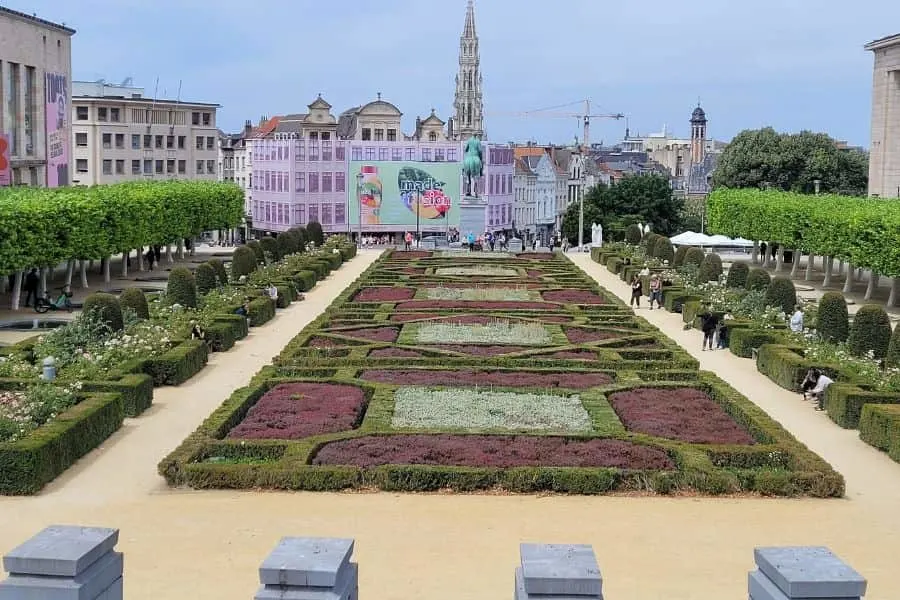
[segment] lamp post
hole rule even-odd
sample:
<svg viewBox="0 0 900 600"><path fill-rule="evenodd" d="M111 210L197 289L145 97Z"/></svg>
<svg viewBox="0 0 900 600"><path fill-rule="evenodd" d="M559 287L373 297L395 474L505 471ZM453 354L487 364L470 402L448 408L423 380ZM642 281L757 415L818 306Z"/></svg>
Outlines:
<svg viewBox="0 0 900 600"><path fill-rule="evenodd" d="M362 244L362 214L361 207L363 176L362 172L358 172L356 177L357 179L357 190L358 212L358 236L357 243L361 248Z"/></svg>
<svg viewBox="0 0 900 600"><path fill-rule="evenodd" d="M421 198L422 194L417 192L416 195L416 248L419 249L421 242L420 220Z"/></svg>
<svg viewBox="0 0 900 600"><path fill-rule="evenodd" d="M584 223L584 204L583 206L586 181L583 159L583 154L582 159L580 178L579 209L579 218L578 243L579 251L583 251Z"/></svg>

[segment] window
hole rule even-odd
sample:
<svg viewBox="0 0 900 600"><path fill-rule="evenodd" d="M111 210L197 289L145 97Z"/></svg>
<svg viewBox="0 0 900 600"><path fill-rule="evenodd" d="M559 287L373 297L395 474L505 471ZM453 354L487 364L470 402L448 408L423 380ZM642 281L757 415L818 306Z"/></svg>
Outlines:
<svg viewBox="0 0 900 600"><path fill-rule="evenodd" d="M186 140L186 136L178 136L178 149L185 149Z"/></svg>
<svg viewBox="0 0 900 600"><path fill-rule="evenodd" d="M155 148L160 149L164 148L163 147L164 139L164 135L156 135L155 138Z"/></svg>
<svg viewBox="0 0 900 600"><path fill-rule="evenodd" d="M391 149L391 160L394 161L401 161L402 159L402 148L399 148L395 147Z"/></svg>
<svg viewBox="0 0 900 600"><path fill-rule="evenodd" d="M318 205L314 204L309 204L309 222L319 222L318 211Z"/></svg>
<svg viewBox="0 0 900 600"><path fill-rule="evenodd" d="M131 137L131 143L132 149L136 149L134 150L140 149L141 145L141 136L138 134L132 134Z"/></svg>
<svg viewBox="0 0 900 600"><path fill-rule="evenodd" d="M207 174L215 174L216 172L216 161L214 160L207 160L206 163L206 170Z"/></svg>
<svg viewBox="0 0 900 600"><path fill-rule="evenodd" d="M310 131L312 132L309 132L309 140L315 140L317 141L319 139L318 132L314 131Z"/></svg>
<svg viewBox="0 0 900 600"><path fill-rule="evenodd" d="M375 141L384 141L384 130L382 129L375 129L374 134L375 132Z"/></svg>
<svg viewBox="0 0 900 600"><path fill-rule="evenodd" d="M422 160L425 161L431 161L431 148L423 148L422 151Z"/></svg>
<svg viewBox="0 0 900 600"><path fill-rule="evenodd" d="M76 171L79 173L88 173L88 159L76 159Z"/></svg>
<svg viewBox="0 0 900 600"><path fill-rule="evenodd" d="M215 137L209 136L206 139L206 149L209 150L214 150L215 148ZM208 113L204 113L204 114L208 116Z"/></svg>
<svg viewBox="0 0 900 600"><path fill-rule="evenodd" d="M166 162L166 173L169 174L174 174L175 172L175 160L173 159L168 159Z"/></svg>
<svg viewBox="0 0 900 600"><path fill-rule="evenodd" d="M375 148L370 146L365 148L365 159L368 160L375 160Z"/></svg>
<svg viewBox="0 0 900 600"><path fill-rule="evenodd" d="M387 141L396 141L397 133L396 129L387 129Z"/></svg>
<svg viewBox="0 0 900 600"><path fill-rule="evenodd" d="M201 150L204 148L204 137L202 136L196 136L195 141L195 143L196 149Z"/></svg>
<svg viewBox="0 0 900 600"><path fill-rule="evenodd" d="M141 167L140 160L136 159L132 159L131 163L131 167L132 173L136 175L141 173Z"/></svg>
<svg viewBox="0 0 900 600"><path fill-rule="evenodd" d="M324 224L331 224L331 218L332 206L328 204L323 204L322 209L321 222Z"/></svg>
<svg viewBox="0 0 900 600"><path fill-rule="evenodd" d="M383 147L379 147L381 148L378 148L378 160L383 161L384 161L388 160L388 148Z"/></svg>
<svg viewBox="0 0 900 600"><path fill-rule="evenodd" d="M124 140L124 134L115 134L115 147L118 149L124 149L125 145Z"/></svg>
<svg viewBox="0 0 900 600"><path fill-rule="evenodd" d="M295 176L295 192L305 192L306 187L305 182L306 184L305 173L303 172L297 172Z"/></svg>
<svg viewBox="0 0 900 600"><path fill-rule="evenodd" d="M89 120L89 107L85 106L76 106L76 120Z"/></svg>
<svg viewBox="0 0 900 600"><path fill-rule="evenodd" d="M192 112L192 125L196 125L194 126L200 125L200 113L198 112Z"/></svg>
<svg viewBox="0 0 900 600"><path fill-rule="evenodd" d="M164 161L160 159L156 159L158 160L155 160L155 173L158 174L163 174Z"/></svg>
<svg viewBox="0 0 900 600"><path fill-rule="evenodd" d="M112 134L108 133L102 133L102 145L104 149L111 149L112 145Z"/></svg>
<svg viewBox="0 0 900 600"><path fill-rule="evenodd" d="M295 214L296 216L296 223L301 225L306 224L306 206L302 204L296 206Z"/></svg>
<svg viewBox="0 0 900 600"><path fill-rule="evenodd" d="M435 150L434 158L436 162L437 161L441 162L445 160L444 148L443 150L439 148Z"/></svg>
<svg viewBox="0 0 900 600"><path fill-rule="evenodd" d="M322 192L332 192L332 173L322 173Z"/></svg>
<svg viewBox="0 0 900 600"><path fill-rule="evenodd" d="M178 160L178 174L185 174L186 172L186 160Z"/></svg>
<svg viewBox="0 0 900 600"><path fill-rule="evenodd" d="M105 175L111 175L113 167L113 161L110 159L104 159L102 162L102 173Z"/></svg>
<svg viewBox="0 0 900 600"><path fill-rule="evenodd" d="M88 144L88 138L87 133L82 133L80 132L75 135L76 142L76 146L82 147L86 147Z"/></svg>
<svg viewBox="0 0 900 600"><path fill-rule="evenodd" d="M199 174L203 174L204 172L204 164L205 164L203 160L197 160L196 163L196 173Z"/></svg>
<svg viewBox="0 0 900 600"><path fill-rule="evenodd" d="M353 146L351 149L351 160L356 161L363 160L363 151L361 147L357 146Z"/></svg>
<svg viewBox="0 0 900 600"><path fill-rule="evenodd" d="M330 141L322 141L322 161L332 161L332 149Z"/></svg>
<svg viewBox="0 0 900 600"><path fill-rule="evenodd" d="M433 142L437 141L437 136L436 132L430 132L429 135L429 141Z"/></svg>
<svg viewBox="0 0 900 600"><path fill-rule="evenodd" d="M173 149L174 147L175 138L173 135L170 135L166 136L166 148L169 149Z"/></svg>
<svg viewBox="0 0 900 600"><path fill-rule="evenodd" d="M509 174L511 175L507 175L507 193L511 193L513 189L513 175Z"/></svg>
<svg viewBox="0 0 900 600"><path fill-rule="evenodd" d="M455 148L451 148L447 150L447 160L450 161L456 161L457 159L457 151Z"/></svg>
<svg viewBox="0 0 900 600"><path fill-rule="evenodd" d="M322 141L326 141L330 140L330 133L328 132L322 132L321 135L321 139Z"/></svg>
<svg viewBox="0 0 900 600"><path fill-rule="evenodd" d="M307 159L310 161L319 161L319 148L317 142L309 142L308 154Z"/></svg>
<svg viewBox="0 0 900 600"><path fill-rule="evenodd" d="M318 173L309 173L309 185L308 190L312 193L317 193L319 190L319 182Z"/></svg>
<svg viewBox="0 0 900 600"><path fill-rule="evenodd" d="M143 147L146 149L150 149L152 145L152 136L150 135L144 135L143 138Z"/></svg>
<svg viewBox="0 0 900 600"><path fill-rule="evenodd" d="M411 147L407 147L405 150L405 160L410 161L416 160L415 159L415 149Z"/></svg>
<svg viewBox="0 0 900 600"><path fill-rule="evenodd" d="M33 156L35 149L35 140L36 118L35 112L36 98L36 76L35 67L25 66L24 109L23 121L25 137L25 152L27 156ZM36 167L30 167L30 177L31 185L36 185Z"/></svg>
<svg viewBox="0 0 900 600"><path fill-rule="evenodd" d="M345 173L341 172L336 172L334 175L334 192L345 192L346 190L345 188L346 184Z"/></svg>
<svg viewBox="0 0 900 600"><path fill-rule="evenodd" d="M295 159L297 162L301 162L305 160L305 141L301 140L295 144Z"/></svg>
<svg viewBox="0 0 900 600"><path fill-rule="evenodd" d="M341 224L345 223L346 216L345 211L345 206L342 202L334 206L334 220L335 224Z"/></svg>
<svg viewBox="0 0 900 600"><path fill-rule="evenodd" d="M345 148L342 144L335 147L335 161L345 161Z"/></svg>
<svg viewBox="0 0 900 600"><path fill-rule="evenodd" d="M205 126L210 126L211 122L211 113L207 112L203 112L202 115L202 124Z"/></svg>
<svg viewBox="0 0 900 600"><path fill-rule="evenodd" d="M105 123L108 119L108 109L105 107L97 107L97 120Z"/></svg>
<svg viewBox="0 0 900 600"><path fill-rule="evenodd" d="M115 162L115 173L118 175L124 175L125 171L125 159L117 159Z"/></svg>
<svg viewBox="0 0 900 600"><path fill-rule="evenodd" d="M120 114L120 109L118 108L110 108L110 121L113 122L120 122L121 119Z"/></svg>
<svg viewBox="0 0 900 600"><path fill-rule="evenodd" d="M365 141L371 141L371 129L369 128L363 128L362 131L362 140Z"/></svg>

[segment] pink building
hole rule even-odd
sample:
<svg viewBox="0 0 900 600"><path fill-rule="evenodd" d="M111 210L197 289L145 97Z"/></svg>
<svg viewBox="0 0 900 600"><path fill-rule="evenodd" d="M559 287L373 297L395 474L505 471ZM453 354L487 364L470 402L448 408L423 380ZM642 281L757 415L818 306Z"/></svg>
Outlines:
<svg viewBox="0 0 900 600"><path fill-rule="evenodd" d="M512 148L506 145L496 145L487 143L484 148L486 154L483 180L479 185L479 191L484 193L488 200L485 229L491 231L511 230L523 224L514 224L513 207L513 199L514 152Z"/></svg>

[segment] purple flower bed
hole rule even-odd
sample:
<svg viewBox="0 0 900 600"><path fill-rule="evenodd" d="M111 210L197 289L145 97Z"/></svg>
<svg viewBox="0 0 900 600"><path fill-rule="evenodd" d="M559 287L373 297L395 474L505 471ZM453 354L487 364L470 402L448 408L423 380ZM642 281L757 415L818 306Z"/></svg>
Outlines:
<svg viewBox="0 0 900 600"><path fill-rule="evenodd" d="M402 348L394 348L390 347L388 348L380 348L372 350L368 355L369 357L376 358L420 358L426 355L416 351Z"/></svg>
<svg viewBox="0 0 900 600"><path fill-rule="evenodd" d="M368 287L360 290L353 299L354 302L395 302L413 299L416 289L400 287Z"/></svg>
<svg viewBox="0 0 900 600"><path fill-rule="evenodd" d="M568 340L575 344L588 343L621 337L618 334L610 332L578 328L566 328L565 333Z"/></svg>
<svg viewBox="0 0 900 600"><path fill-rule="evenodd" d="M380 342L394 342L399 335L399 329L395 327L380 327L374 328L359 329L350 331L340 331L334 333L350 337L365 340Z"/></svg>

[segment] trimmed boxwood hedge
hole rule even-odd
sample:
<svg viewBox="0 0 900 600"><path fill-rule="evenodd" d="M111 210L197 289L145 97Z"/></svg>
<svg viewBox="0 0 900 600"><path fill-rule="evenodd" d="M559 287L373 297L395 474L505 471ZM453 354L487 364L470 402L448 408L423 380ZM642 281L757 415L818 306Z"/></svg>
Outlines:
<svg viewBox="0 0 900 600"><path fill-rule="evenodd" d="M824 405L828 415L835 423L844 428L853 429L860 427L860 417L864 404L900 404L900 393L870 391L864 388L862 383L858 385L851 383L835 382L826 389Z"/></svg>
<svg viewBox="0 0 900 600"><path fill-rule="evenodd" d="M251 327L261 326L274 318L276 306L275 302L270 298L266 296L253 299L249 304L249 323Z"/></svg>
<svg viewBox="0 0 900 600"><path fill-rule="evenodd" d="M728 271L726 282L726 286L729 288L745 288L750 269L748 263L744 261L732 263Z"/></svg>
<svg viewBox="0 0 900 600"><path fill-rule="evenodd" d="M864 356L871 351L875 359L881 360L886 356L892 333L890 319L882 307L872 304L861 306L854 316L847 341L848 348L855 356Z"/></svg>
<svg viewBox="0 0 900 600"><path fill-rule="evenodd" d="M209 351L207 344L201 340L185 340L162 355L144 360L142 366L143 371L151 376L155 385L179 385L189 379L203 368L208 361Z"/></svg>
<svg viewBox="0 0 900 600"><path fill-rule="evenodd" d="M232 314L224 314L216 317L214 323L209 326L206 330L205 341L213 352L221 352L226 351L235 345L237 341L244 338L248 335L249 327L247 318L240 315Z"/></svg>
<svg viewBox="0 0 900 600"><path fill-rule="evenodd" d="M152 405L153 393L153 380L148 374L127 374L114 381L83 381L82 386L82 392L92 392L119 393L122 397L125 416L131 418L139 416Z"/></svg>
<svg viewBox="0 0 900 600"><path fill-rule="evenodd" d="M315 271L309 270L301 270L294 274L292 278L297 288L302 292L308 292L314 287L317 281L317 276Z"/></svg>
<svg viewBox="0 0 900 600"><path fill-rule="evenodd" d="M867 404L863 406L859 427L861 440L887 453L894 460L900 463L900 406L894 405Z"/></svg>
<svg viewBox="0 0 900 600"><path fill-rule="evenodd" d="M767 344L777 344L783 341L783 335L775 330L758 329L750 327L744 327L742 328L730 328L728 337L729 347L730 351L737 356L744 358L751 358L753 349L758 349Z"/></svg>
<svg viewBox="0 0 900 600"><path fill-rule="evenodd" d="M781 387L793 391L799 391L809 369L814 367L820 369L822 373L837 381L841 374L839 365L809 361L803 357L801 348L777 344L765 344L759 350L757 361L757 369Z"/></svg>
<svg viewBox="0 0 900 600"><path fill-rule="evenodd" d="M824 340L834 342L846 342L849 332L849 318L846 300L842 293L833 291L824 293L818 304L816 329L818 333Z"/></svg>

